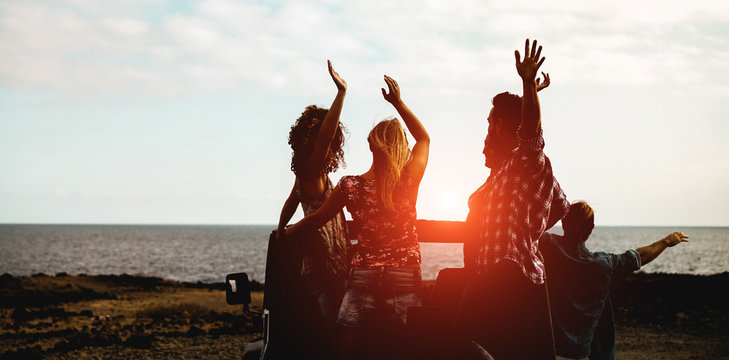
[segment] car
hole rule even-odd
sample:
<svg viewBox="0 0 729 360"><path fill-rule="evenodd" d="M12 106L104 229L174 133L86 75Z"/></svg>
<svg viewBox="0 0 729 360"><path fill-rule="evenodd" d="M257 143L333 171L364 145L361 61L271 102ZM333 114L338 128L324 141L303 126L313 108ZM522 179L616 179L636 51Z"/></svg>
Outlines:
<svg viewBox="0 0 729 360"><path fill-rule="evenodd" d="M337 351L320 338L321 329L313 329L309 320L317 310L316 305L305 290L299 275L300 256L285 243L286 239L277 239L274 230L269 237L265 279L263 309L259 312L250 309L250 283L245 273L229 274L226 278L226 298L229 305L242 305L247 315L258 316L262 319L262 337L249 342L244 348L243 360L312 359L332 358ZM386 325L386 318L372 324L379 331L369 331L360 355L364 358L393 359L493 359L488 352L475 343L458 335L452 324L461 294L468 278L468 272L462 268L447 268L439 271L438 277L433 285L424 289L424 304L419 307L411 307L408 311L408 319L404 333L388 333L394 328ZM416 226L420 242L437 243L462 243L467 236L465 223L456 221L418 220ZM350 221L348 225L351 239L355 237L356 230ZM389 341L398 338L397 343Z"/></svg>

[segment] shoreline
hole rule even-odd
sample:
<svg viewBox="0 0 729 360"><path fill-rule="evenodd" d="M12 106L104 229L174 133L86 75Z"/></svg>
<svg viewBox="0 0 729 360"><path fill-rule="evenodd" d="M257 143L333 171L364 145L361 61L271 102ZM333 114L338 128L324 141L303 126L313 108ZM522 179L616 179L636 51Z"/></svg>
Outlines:
<svg viewBox="0 0 729 360"><path fill-rule="evenodd" d="M243 312L242 307L229 305L225 302L224 283L178 282L155 277L128 275L50 275L16 276L2 274L0 281L0 359L48 359L135 358L240 359L245 343L260 335L260 318ZM729 295L721 291L729 287L729 272L713 275L695 275L640 273L629 275L615 290L613 297L616 321L617 359L729 359ZM261 284L253 282L252 308L261 309L263 296ZM432 288L434 281L425 280L423 288L424 296Z"/></svg>

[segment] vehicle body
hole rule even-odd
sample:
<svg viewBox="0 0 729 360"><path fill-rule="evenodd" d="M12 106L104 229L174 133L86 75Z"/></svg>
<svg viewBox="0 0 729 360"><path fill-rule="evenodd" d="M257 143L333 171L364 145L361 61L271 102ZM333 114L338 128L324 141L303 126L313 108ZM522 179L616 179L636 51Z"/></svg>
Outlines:
<svg viewBox="0 0 729 360"><path fill-rule="evenodd" d="M309 319L315 309L315 304L305 300L309 297L300 281L297 254L273 233L269 238L265 280L263 311L257 314L263 318L262 338L250 342L244 351L243 359L311 359L332 357L336 350L331 348L331 340L318 337L322 332L309 326ZM433 286L423 289L424 306L409 309L405 333L388 333L392 328L385 325L377 327L378 331L370 331L371 336L364 342L370 345L363 347L363 358L422 359L487 359L491 358L485 350L458 335L452 326L452 320L468 276L464 268L447 268L440 271ZM417 220L417 230L420 243L462 243L466 235L465 222L447 221ZM252 313L248 308L250 301L250 290L246 287L247 279L239 273L227 275L226 286L229 304L243 304L245 312ZM349 223L349 238L354 238L357 232ZM390 343L393 338L399 339L397 343Z"/></svg>

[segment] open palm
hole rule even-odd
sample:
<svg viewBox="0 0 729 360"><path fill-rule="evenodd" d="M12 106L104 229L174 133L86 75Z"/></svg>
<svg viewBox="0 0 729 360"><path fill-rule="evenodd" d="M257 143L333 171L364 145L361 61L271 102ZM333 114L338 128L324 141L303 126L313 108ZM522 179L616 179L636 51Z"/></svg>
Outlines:
<svg viewBox="0 0 729 360"><path fill-rule="evenodd" d="M384 74L384 79L388 87L388 92L383 88L381 89L384 99L390 103L394 105L401 102L400 91L399 85L395 80L388 76Z"/></svg>
<svg viewBox="0 0 729 360"><path fill-rule="evenodd" d="M540 57L542 46L537 47L537 42L535 39L530 50L529 38L525 43L524 60L521 60L519 51L515 50L516 65L517 71L521 78L525 81L533 81L536 77L539 68L545 60L543 56L540 60Z"/></svg>
<svg viewBox="0 0 729 360"><path fill-rule="evenodd" d="M340 91L345 91L347 87L347 84L345 80L335 71L334 70L330 60L328 60L328 66L329 72L335 84Z"/></svg>

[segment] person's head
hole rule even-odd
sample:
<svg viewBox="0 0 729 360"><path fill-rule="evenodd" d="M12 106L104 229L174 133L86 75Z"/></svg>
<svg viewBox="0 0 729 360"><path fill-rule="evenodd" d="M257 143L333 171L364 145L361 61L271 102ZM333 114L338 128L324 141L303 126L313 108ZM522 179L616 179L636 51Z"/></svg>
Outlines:
<svg viewBox="0 0 729 360"><path fill-rule="evenodd" d="M387 209L395 210L394 204L392 200L392 196L396 185L400 178L401 171L408 160L410 156L410 151L404 130L398 119L393 118L379 122L370 132L368 138L369 147L373 154L373 160L378 196Z"/></svg>
<svg viewBox="0 0 729 360"><path fill-rule="evenodd" d="M320 128L328 109L318 107L310 104L291 127L289 134L288 143L292 149L291 170L298 176L305 174L311 176L329 173L337 170L340 165L344 165L344 152L342 148L344 141L344 132L346 130L341 123L339 123L333 139L332 139L325 163L319 174L312 173L311 169L307 169L308 160L314 149Z"/></svg>
<svg viewBox="0 0 729 360"><path fill-rule="evenodd" d="M586 241L594 228L594 211L585 201L577 201L571 205L567 214L562 220L562 225L565 237L572 238L580 242Z"/></svg>
<svg viewBox="0 0 729 360"><path fill-rule="evenodd" d="M508 153L518 146L517 131L521 121L522 99L517 95L506 92L496 95L492 100L493 106L489 114L488 119L489 125L487 135L484 144L483 153L485 157L485 166L492 168L498 166Z"/></svg>

